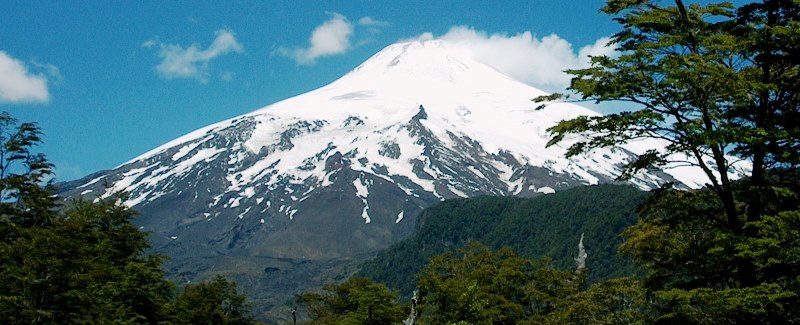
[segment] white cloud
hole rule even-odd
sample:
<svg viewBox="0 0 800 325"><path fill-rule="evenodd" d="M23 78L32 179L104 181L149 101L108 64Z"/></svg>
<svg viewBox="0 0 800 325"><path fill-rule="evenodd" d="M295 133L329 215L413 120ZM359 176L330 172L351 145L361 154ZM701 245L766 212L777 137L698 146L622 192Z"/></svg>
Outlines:
<svg viewBox="0 0 800 325"><path fill-rule="evenodd" d="M359 19L357 23L359 27L363 28L371 35L376 35L381 32L381 28L389 26L390 24L389 22L378 20L370 16L366 16ZM369 41L366 40L362 40L361 43L365 43Z"/></svg>
<svg viewBox="0 0 800 325"><path fill-rule="evenodd" d="M310 65L315 63L317 58L344 53L352 47L350 42L353 32L353 24L347 20L346 16L336 13L331 13L332 17L328 20L314 29L309 39L309 47L292 49L286 48L280 48L275 51L276 54L288 57L303 65Z"/></svg>
<svg viewBox="0 0 800 325"><path fill-rule="evenodd" d="M146 48L159 47L159 55L163 61L155 67L157 72L166 79L185 78L192 78L204 83L208 82L209 72L209 65L211 61L220 56L230 53L242 53L244 50L242 45L237 41L233 32L226 29L220 29L215 34L215 38L209 47L201 50L198 44L193 44L185 48L176 44L165 44L156 39L144 42L141 46Z"/></svg>
<svg viewBox="0 0 800 325"><path fill-rule="evenodd" d="M385 21L381 21L369 16L361 17L358 21L358 25L363 26L387 26L390 24L389 23Z"/></svg>
<svg viewBox="0 0 800 325"><path fill-rule="evenodd" d="M23 102L34 102L45 103L49 101L49 93L47 85L47 78L43 75L35 75L30 73L24 63L15 59L3 51L0 51L0 102L20 103ZM55 66L49 65L56 73L58 70Z"/></svg>
<svg viewBox="0 0 800 325"><path fill-rule="evenodd" d="M586 55L603 55L614 56L614 49L605 45L611 40L607 37L600 38L594 44L583 46L576 52L572 44L555 34L538 38L528 31L511 36L504 34L490 34L464 26L454 26L445 34L437 38L453 44L469 54L475 59L488 65L507 75L545 91L562 92L568 87L571 77L562 71L569 69L584 68L589 66L589 59ZM435 38L432 33L425 33L416 38L422 40Z"/></svg>

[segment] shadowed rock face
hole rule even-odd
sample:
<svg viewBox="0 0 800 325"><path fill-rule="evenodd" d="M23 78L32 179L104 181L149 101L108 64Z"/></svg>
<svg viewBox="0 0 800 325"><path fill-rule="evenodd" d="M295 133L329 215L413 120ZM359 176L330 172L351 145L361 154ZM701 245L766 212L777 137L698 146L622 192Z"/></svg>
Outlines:
<svg viewBox="0 0 800 325"><path fill-rule="evenodd" d="M235 280L258 301L260 312L285 303L288 296L327 281L345 278L354 272L354 264L410 234L422 209L448 198L493 195L534 196L580 185L611 182L620 173L620 166L635 153L623 147L597 151L594 156L575 160L563 159L564 147L545 148L547 128L564 118L597 113L566 103L551 110L535 111L530 99L544 93L515 81L479 63L448 50L442 42L414 42L390 46L342 78L325 87L187 134L112 170L98 172L83 179L61 184L63 198L107 196L114 191L126 191L131 197L126 203L141 213L135 223L148 232L155 251L173 258L165 266L172 277L185 281L197 281L222 272ZM666 172L645 173L632 181L641 188L651 188L676 179Z"/></svg>

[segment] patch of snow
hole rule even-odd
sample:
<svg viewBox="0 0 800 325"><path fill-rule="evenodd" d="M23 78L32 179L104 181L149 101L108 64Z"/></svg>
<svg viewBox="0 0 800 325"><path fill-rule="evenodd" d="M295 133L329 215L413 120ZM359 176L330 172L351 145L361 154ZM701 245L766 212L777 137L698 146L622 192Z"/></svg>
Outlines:
<svg viewBox="0 0 800 325"><path fill-rule="evenodd" d="M184 157L185 156L201 144L204 142L198 141L197 142L190 144L180 148L172 157L172 161L176 161Z"/></svg>
<svg viewBox="0 0 800 325"><path fill-rule="evenodd" d="M354 180L353 184L356 190L356 195L362 198L364 198L368 197L369 193L369 191L368 187L362 179L358 179Z"/></svg>
<svg viewBox="0 0 800 325"><path fill-rule="evenodd" d="M218 194L220 195L215 196L212 198L213 202L211 203L209 203L208 207L210 207L217 206L223 196L223 194Z"/></svg>
<svg viewBox="0 0 800 325"><path fill-rule="evenodd" d="M248 207L245 211L239 214L238 217L239 219L243 219L244 216L249 212L252 207Z"/></svg>
<svg viewBox="0 0 800 325"><path fill-rule="evenodd" d="M362 217L365 221L366 224L369 224L371 221L371 219L368 213L369 207L368 203L367 205L365 205L362 211Z"/></svg>
<svg viewBox="0 0 800 325"><path fill-rule="evenodd" d="M87 183L80 186L77 187L79 188L83 188L91 185L96 183L106 177L108 175L104 175L96 178Z"/></svg>
<svg viewBox="0 0 800 325"><path fill-rule="evenodd" d="M452 185L448 185L448 189L453 193L460 197L464 198L469 197L466 193L457 189L453 186Z"/></svg>
<svg viewBox="0 0 800 325"><path fill-rule="evenodd" d="M553 188L545 186L546 187L541 187L536 190L536 192L542 193L545 194L553 194L556 192Z"/></svg>
<svg viewBox="0 0 800 325"><path fill-rule="evenodd" d="M480 178L484 179L488 179L482 172L473 166L468 166L467 169Z"/></svg>
<svg viewBox="0 0 800 325"><path fill-rule="evenodd" d="M255 194L255 189L252 187L248 187L243 191L243 195L247 198L250 198L254 196Z"/></svg>
<svg viewBox="0 0 800 325"><path fill-rule="evenodd" d="M242 197L237 197L229 199L228 206L230 208L235 208L239 206L241 201Z"/></svg>

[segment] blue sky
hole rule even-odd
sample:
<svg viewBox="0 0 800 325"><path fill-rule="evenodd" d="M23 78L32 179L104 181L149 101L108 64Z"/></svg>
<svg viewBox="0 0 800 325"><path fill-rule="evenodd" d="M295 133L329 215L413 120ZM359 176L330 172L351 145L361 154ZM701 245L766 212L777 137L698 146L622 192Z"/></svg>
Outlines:
<svg viewBox="0 0 800 325"><path fill-rule="evenodd" d="M444 38L474 48L474 53L489 64L532 85L547 90L558 90L568 80L557 71L576 65L584 53L603 53L602 41L618 29L611 19L597 11L603 2L594 0L556 1L104 1L42 1L8 0L0 2L0 108L22 121L37 121L46 135L40 149L56 166L57 180L71 180L102 169L110 169L168 141L203 126L227 119L330 83L384 47L401 40L421 38Z"/></svg>

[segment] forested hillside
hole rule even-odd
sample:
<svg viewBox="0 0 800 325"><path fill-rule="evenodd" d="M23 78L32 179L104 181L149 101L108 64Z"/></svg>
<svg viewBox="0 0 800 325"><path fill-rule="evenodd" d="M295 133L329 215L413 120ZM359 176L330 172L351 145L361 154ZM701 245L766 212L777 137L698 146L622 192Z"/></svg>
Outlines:
<svg viewBox="0 0 800 325"><path fill-rule="evenodd" d="M620 232L636 222L636 207L646 199L648 194L627 186L613 185L589 186L532 198L494 197L490 196L446 201L423 212L414 234L380 253L376 258L365 263L359 275L384 283L391 288L400 290L403 295L409 295L416 285L416 275L432 256L456 250L470 241L478 241L495 249L505 246L512 247L521 257L537 259L550 256L554 267L565 270L574 268L580 239L584 233L584 244L588 253L587 265L590 282L633 274L635 269L629 258L617 254L617 249L621 241Z"/></svg>

